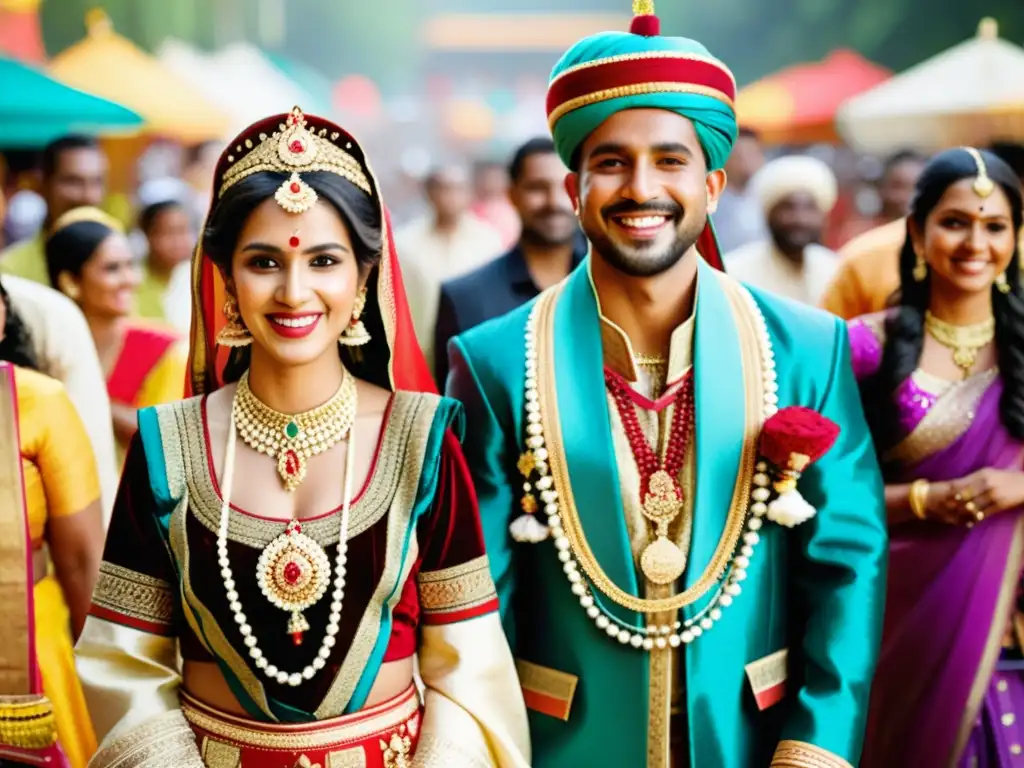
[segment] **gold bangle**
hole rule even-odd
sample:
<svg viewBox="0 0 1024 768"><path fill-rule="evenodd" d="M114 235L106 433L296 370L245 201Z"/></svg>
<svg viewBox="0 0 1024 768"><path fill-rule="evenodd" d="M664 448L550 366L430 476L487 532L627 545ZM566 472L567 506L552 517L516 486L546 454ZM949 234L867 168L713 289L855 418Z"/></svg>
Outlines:
<svg viewBox="0 0 1024 768"><path fill-rule="evenodd" d="M924 479L918 479L911 484L909 492L909 505L914 516L921 520L925 520L927 515L927 498L930 488L930 482Z"/></svg>

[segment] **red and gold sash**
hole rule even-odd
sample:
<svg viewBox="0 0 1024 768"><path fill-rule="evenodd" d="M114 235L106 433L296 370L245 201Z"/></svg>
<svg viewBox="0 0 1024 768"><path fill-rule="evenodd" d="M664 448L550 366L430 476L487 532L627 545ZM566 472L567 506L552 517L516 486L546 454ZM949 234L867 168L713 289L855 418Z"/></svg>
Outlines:
<svg viewBox="0 0 1024 768"><path fill-rule="evenodd" d="M41 676L36 661L33 589L33 562L22 474L18 412L14 368L6 363L0 363L0 615L4 616L0 628L0 760L7 759L31 765L35 764L64 768L69 764L57 744L56 727L51 703L42 692Z"/></svg>

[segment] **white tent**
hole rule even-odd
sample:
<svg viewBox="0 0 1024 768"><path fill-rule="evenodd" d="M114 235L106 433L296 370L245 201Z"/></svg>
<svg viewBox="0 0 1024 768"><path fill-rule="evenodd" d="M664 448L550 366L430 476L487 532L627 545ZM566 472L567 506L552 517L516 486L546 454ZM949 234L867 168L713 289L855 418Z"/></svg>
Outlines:
<svg viewBox="0 0 1024 768"><path fill-rule="evenodd" d="M933 151L959 145L984 145L996 139L1024 140L1024 48L999 38L996 22L986 18L979 26L978 35L903 72L875 88L849 100L838 110L837 121L840 132L849 143L860 150L880 154L911 148Z"/></svg>
<svg viewBox="0 0 1024 768"><path fill-rule="evenodd" d="M293 106L313 103L314 99L298 84L294 82L269 61L256 47L245 43L235 43L212 54L206 54L179 40L167 39L158 50L159 60L201 90L205 97L232 115L232 134L236 133L252 123L270 115L288 112Z"/></svg>

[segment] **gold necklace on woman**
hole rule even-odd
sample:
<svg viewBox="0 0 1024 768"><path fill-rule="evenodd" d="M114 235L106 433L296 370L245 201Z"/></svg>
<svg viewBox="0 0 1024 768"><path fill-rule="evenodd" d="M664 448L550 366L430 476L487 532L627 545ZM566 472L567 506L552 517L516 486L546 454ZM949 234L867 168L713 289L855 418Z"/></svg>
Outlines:
<svg viewBox="0 0 1024 768"><path fill-rule="evenodd" d="M355 420L357 399L355 379L345 370L339 389L326 403L309 411L292 415L276 411L259 400L250 390L248 370L239 381L232 408L234 420L239 434L247 445L259 452L278 459L277 469L286 490L292 493L306 477L308 458L328 450L347 436Z"/></svg>
<svg viewBox="0 0 1024 768"><path fill-rule="evenodd" d="M993 316L987 320L973 325L959 326L943 321L933 315L929 310L925 313L925 326L927 331L937 342L953 351L953 361L964 373L965 379L969 374L976 361L978 351L992 342L995 336L995 320Z"/></svg>

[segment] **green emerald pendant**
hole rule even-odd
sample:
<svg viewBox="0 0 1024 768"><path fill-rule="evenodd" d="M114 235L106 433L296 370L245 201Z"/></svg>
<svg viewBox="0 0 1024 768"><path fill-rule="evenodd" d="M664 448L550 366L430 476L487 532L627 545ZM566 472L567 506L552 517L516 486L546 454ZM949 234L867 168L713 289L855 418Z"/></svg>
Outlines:
<svg viewBox="0 0 1024 768"><path fill-rule="evenodd" d="M286 426L284 430L285 435L288 439L293 440L299 435L300 431L299 427L295 421L290 421Z"/></svg>

